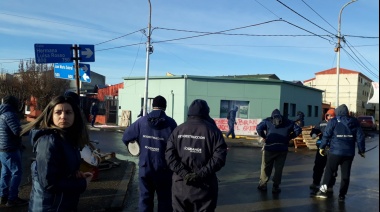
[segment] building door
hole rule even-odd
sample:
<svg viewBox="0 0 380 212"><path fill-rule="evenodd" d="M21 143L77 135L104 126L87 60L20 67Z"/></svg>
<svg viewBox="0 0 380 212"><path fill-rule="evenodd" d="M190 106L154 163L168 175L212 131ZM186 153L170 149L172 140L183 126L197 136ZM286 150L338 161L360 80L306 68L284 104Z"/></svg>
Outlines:
<svg viewBox="0 0 380 212"><path fill-rule="evenodd" d="M106 101L105 99L106 111L106 123L109 124L117 124L117 117L118 99L107 99Z"/></svg>

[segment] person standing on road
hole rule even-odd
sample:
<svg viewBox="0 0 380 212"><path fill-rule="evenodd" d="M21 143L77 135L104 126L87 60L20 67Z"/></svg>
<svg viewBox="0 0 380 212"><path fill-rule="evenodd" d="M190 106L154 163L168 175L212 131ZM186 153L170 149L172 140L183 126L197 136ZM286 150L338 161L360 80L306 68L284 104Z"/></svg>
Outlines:
<svg viewBox="0 0 380 212"><path fill-rule="evenodd" d="M95 127L94 125L96 121L96 117L98 113L98 109L99 110L97 103L96 105L96 102L93 102L90 109L91 119L91 126L94 127Z"/></svg>
<svg viewBox="0 0 380 212"><path fill-rule="evenodd" d="M260 180L259 185L257 188L262 191L267 191L267 183L271 175L273 167L274 165L275 172L273 178L273 182L272 193L276 194L281 192L279 186L281 183L282 173L286 158L287 157L289 141L295 138L302 132L302 128L297 125L294 121L287 119L283 117L278 109L274 109L270 117L266 118L257 125L257 132L260 137L262 137L265 143L263 149L262 154L262 158Z"/></svg>
<svg viewBox="0 0 380 212"><path fill-rule="evenodd" d="M165 156L167 163L173 172L173 184L172 191L173 211L177 212L188 211L214 211L217 205L218 191L218 180L215 173L220 170L226 164L227 147L223 135L209 115L210 110L206 101L199 99L195 99L191 104L188 110L188 117L187 121L176 128L169 138Z"/></svg>
<svg viewBox="0 0 380 212"><path fill-rule="evenodd" d="M297 114L297 119L295 120L296 124L302 128L303 126L304 128L304 113L300 111L298 111Z"/></svg>
<svg viewBox="0 0 380 212"><path fill-rule="evenodd" d="M3 104L0 105L0 157L1 167L0 190L0 204L2 205L6 204L7 207L18 206L28 204L27 200L20 199L18 196L19 192L19 188L23 172L22 171L22 140L20 136L22 128L17 114L18 108L18 99L13 96L7 96L3 98Z"/></svg>
<svg viewBox="0 0 380 212"><path fill-rule="evenodd" d="M29 211L77 211L80 194L85 191L92 178L92 173L79 171L81 161L80 150L84 145L83 137L85 121L83 120L80 109L71 97L62 96L58 96L52 99L37 119L25 125L21 133L22 135L27 133L33 129L32 138L33 153L35 151L35 159L31 165L32 187L29 204Z"/></svg>
<svg viewBox="0 0 380 212"><path fill-rule="evenodd" d="M325 150L330 140L330 149L327 158L327 163L322 185L316 195L319 198L328 198L327 189L329 184L330 186L334 178L334 174L338 169L339 165L341 169L341 180L339 194L339 201L344 203L350 181L351 166L354 158L356 149L355 146L355 142L357 143L358 153L361 157L365 158L365 136L356 118L349 116L349 111L346 105L343 104L334 109L337 116L329 121L325 130L323 133L322 141L320 146L319 153L323 156L325 156Z"/></svg>
<svg viewBox="0 0 380 212"><path fill-rule="evenodd" d="M327 157L321 156L319 153L319 147L321 143L323 133L327 125L328 121L335 117L335 111L334 109L330 109L326 112L325 117L325 119L313 127L311 131L310 132L310 136L314 139L318 137L318 139L316 143L317 149L314 163L313 172L313 182L310 186L310 188L314 195L318 189L323 175L327 160ZM331 188L335 185L336 172L330 186L329 184L327 191L331 192L334 190Z"/></svg>
<svg viewBox="0 0 380 212"><path fill-rule="evenodd" d="M227 134L226 133L226 138L230 137L228 136L231 135L233 140L234 139L235 139L234 125L238 124L236 122L236 117L238 109L238 106L234 106L233 109L230 110L227 115L229 130Z"/></svg>
<svg viewBox="0 0 380 212"><path fill-rule="evenodd" d="M139 204L139 210L142 212L153 212L154 208L154 198L155 192L157 193L158 207L157 212L165 212L172 211L171 190L172 181L171 183L172 172L168 167L165 160L165 152L168 138L172 132L177 126L175 120L167 116L165 112L167 104L166 99L161 96L156 96L153 100L153 110L148 114L138 119L126 129L123 135L122 140L126 146L130 142L137 141L140 145L139 168L139 187L140 191Z"/></svg>

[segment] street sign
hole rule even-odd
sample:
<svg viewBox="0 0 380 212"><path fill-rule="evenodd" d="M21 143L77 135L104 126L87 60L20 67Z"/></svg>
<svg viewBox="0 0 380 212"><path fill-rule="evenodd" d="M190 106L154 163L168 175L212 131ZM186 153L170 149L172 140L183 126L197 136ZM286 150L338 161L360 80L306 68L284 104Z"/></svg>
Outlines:
<svg viewBox="0 0 380 212"><path fill-rule="evenodd" d="M79 44L80 54L80 61L83 62L94 62L95 60L95 54L94 45L87 45Z"/></svg>
<svg viewBox="0 0 380 212"><path fill-rule="evenodd" d="M71 80L75 80L75 73L74 64L72 63L58 63L54 64L54 77L57 78L67 79Z"/></svg>
<svg viewBox="0 0 380 212"><path fill-rule="evenodd" d="M58 63L54 64L54 74L55 78L67 79L71 80L75 80L75 71L74 64L72 63ZM79 63L79 73L80 81L89 83L91 82L90 73L90 65L88 64Z"/></svg>
<svg viewBox="0 0 380 212"><path fill-rule="evenodd" d="M80 77L80 81L89 83L91 82L90 73L90 65L88 64L79 63Z"/></svg>
<svg viewBox="0 0 380 212"><path fill-rule="evenodd" d="M45 63L65 63L72 62L73 60L73 52L72 45L70 44L34 44L36 64Z"/></svg>

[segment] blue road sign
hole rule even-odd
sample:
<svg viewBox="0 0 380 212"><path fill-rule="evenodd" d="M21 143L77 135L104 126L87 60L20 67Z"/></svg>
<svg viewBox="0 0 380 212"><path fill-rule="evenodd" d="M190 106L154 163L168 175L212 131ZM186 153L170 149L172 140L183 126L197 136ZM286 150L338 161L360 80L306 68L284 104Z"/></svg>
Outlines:
<svg viewBox="0 0 380 212"><path fill-rule="evenodd" d="M75 80L75 73L74 64L72 63L58 63L54 64L54 77L57 78L67 79L71 80Z"/></svg>
<svg viewBox="0 0 380 212"><path fill-rule="evenodd" d="M89 83L91 82L90 73L90 65L88 64L79 63L80 77L80 81Z"/></svg>
<svg viewBox="0 0 380 212"><path fill-rule="evenodd" d="M72 62L73 60L73 52L72 45L70 44L34 44L36 64L45 63L65 63Z"/></svg>
<svg viewBox="0 0 380 212"><path fill-rule="evenodd" d="M80 52L80 61L83 62L95 62L95 54L94 45L87 45L79 44Z"/></svg>

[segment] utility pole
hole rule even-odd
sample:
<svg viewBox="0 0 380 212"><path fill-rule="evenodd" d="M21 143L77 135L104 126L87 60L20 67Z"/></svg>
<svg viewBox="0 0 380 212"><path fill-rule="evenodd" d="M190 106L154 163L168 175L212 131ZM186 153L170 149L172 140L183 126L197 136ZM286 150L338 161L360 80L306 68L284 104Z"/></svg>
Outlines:
<svg viewBox="0 0 380 212"><path fill-rule="evenodd" d="M146 45L146 65L145 84L145 91L144 98L143 113L144 117L147 113L148 91L149 67L149 57L150 55L153 51L153 49L150 43L151 35L151 13L152 9L150 0L148 0L149 6L149 18L148 29L148 33Z"/></svg>
<svg viewBox="0 0 380 212"><path fill-rule="evenodd" d="M336 73L337 77L336 90L336 106L334 107L338 107L339 105L339 83L340 65L340 52L341 44L340 46L341 34L341 16L344 8L350 4L358 0L351 0L351 1L347 3L341 8L338 19L338 36L337 34L338 41L335 49L334 50L336 53L337 51L337 62Z"/></svg>

